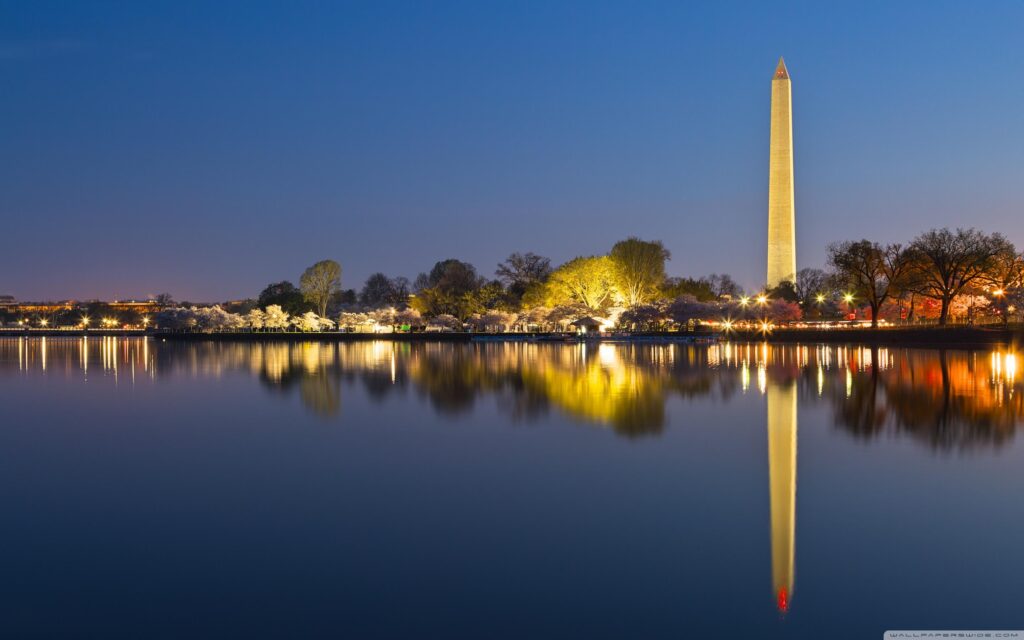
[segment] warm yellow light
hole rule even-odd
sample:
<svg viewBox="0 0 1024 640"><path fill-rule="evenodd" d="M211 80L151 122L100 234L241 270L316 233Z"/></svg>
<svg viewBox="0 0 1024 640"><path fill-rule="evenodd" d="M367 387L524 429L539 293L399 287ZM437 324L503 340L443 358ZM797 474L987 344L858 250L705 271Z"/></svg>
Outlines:
<svg viewBox="0 0 1024 640"><path fill-rule="evenodd" d="M746 296L742 296L740 299L740 305L745 307L749 304L750 298Z"/></svg>
<svg viewBox="0 0 1024 640"><path fill-rule="evenodd" d="M40 325L44 327L48 325L48 320L44 318L40 320Z"/></svg>
<svg viewBox="0 0 1024 640"><path fill-rule="evenodd" d="M824 302L825 298L826 297L822 294L817 294L816 296L816 300L819 304Z"/></svg>
<svg viewBox="0 0 1024 640"><path fill-rule="evenodd" d="M768 299L766 295L762 294L757 297L757 300L758 304L764 305L767 301Z"/></svg>
<svg viewBox="0 0 1024 640"><path fill-rule="evenodd" d="M992 292L994 296L999 297L1005 294L1003 289L997 289Z"/></svg>
<svg viewBox="0 0 1024 640"><path fill-rule="evenodd" d="M849 304L850 303L854 300L854 296L850 293L846 293L843 297L844 301Z"/></svg>
<svg viewBox="0 0 1024 640"><path fill-rule="evenodd" d="M87 327L91 320L88 316L82 316L81 319L81 323L83 327Z"/></svg>
<svg viewBox="0 0 1024 640"><path fill-rule="evenodd" d="M731 331L733 328L733 322L729 320L723 320L722 322L723 328L724 326L725 331Z"/></svg>
<svg viewBox="0 0 1024 640"><path fill-rule="evenodd" d="M772 329L772 325L768 322L763 320L760 324L761 331L766 333L770 331Z"/></svg>
<svg viewBox="0 0 1024 640"><path fill-rule="evenodd" d="M149 324L150 320L148 317L144 317L143 316L142 321L143 326L147 326Z"/></svg>

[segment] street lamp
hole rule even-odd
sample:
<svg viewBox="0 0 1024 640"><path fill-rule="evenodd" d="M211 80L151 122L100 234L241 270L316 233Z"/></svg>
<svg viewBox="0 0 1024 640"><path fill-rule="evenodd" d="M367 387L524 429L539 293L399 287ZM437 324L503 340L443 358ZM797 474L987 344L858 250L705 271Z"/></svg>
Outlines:
<svg viewBox="0 0 1024 640"><path fill-rule="evenodd" d="M825 297L823 294L819 293L820 294L817 294L815 298L817 303L820 304L824 303Z"/></svg>
<svg viewBox="0 0 1024 640"><path fill-rule="evenodd" d="M751 299L747 296L742 296L740 299L740 304L742 307L746 307L749 303Z"/></svg>
<svg viewBox="0 0 1024 640"><path fill-rule="evenodd" d="M766 304L768 299L766 295L762 294L757 297L757 300L758 304L763 306Z"/></svg>
<svg viewBox="0 0 1024 640"><path fill-rule="evenodd" d="M88 327L89 324L91 320L87 315L81 317L81 325L84 327Z"/></svg>
<svg viewBox="0 0 1024 640"><path fill-rule="evenodd" d="M845 293L843 297L844 301L848 304L852 303L854 299L854 297L852 293Z"/></svg>

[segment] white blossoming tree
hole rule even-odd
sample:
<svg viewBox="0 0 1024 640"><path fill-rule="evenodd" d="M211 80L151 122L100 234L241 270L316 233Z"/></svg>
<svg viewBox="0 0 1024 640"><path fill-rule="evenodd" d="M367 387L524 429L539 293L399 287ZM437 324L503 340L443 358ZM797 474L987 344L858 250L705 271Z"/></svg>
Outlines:
<svg viewBox="0 0 1024 640"><path fill-rule="evenodd" d="M270 305L265 308L264 323L265 329L280 330L285 330L290 324L290 315L282 309L280 305Z"/></svg>
<svg viewBox="0 0 1024 640"><path fill-rule="evenodd" d="M308 332L320 331L320 318L314 311L309 311L302 315L293 317L292 322L299 331Z"/></svg>
<svg viewBox="0 0 1024 640"><path fill-rule="evenodd" d="M449 314L441 314L431 319L430 324L448 329L454 331L461 331L463 328L463 323L457 318Z"/></svg>
<svg viewBox="0 0 1024 640"><path fill-rule="evenodd" d="M245 317L246 323L252 330L259 330L265 328L266 318L266 313L258 308L253 308Z"/></svg>
<svg viewBox="0 0 1024 640"><path fill-rule="evenodd" d="M404 310L396 312L393 320L396 325L401 326L405 325L411 327L421 326L424 322L421 313L415 309L409 308Z"/></svg>

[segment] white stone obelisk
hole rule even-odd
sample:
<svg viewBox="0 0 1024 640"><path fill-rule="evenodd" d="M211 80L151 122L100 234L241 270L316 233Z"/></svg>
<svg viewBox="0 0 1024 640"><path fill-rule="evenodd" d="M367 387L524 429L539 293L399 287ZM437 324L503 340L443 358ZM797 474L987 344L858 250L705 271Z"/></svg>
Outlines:
<svg viewBox="0 0 1024 640"><path fill-rule="evenodd" d="M781 57L772 81L770 144L768 234L767 243L767 284L770 289L783 281L794 281L796 272L795 223L791 89L791 80L784 62Z"/></svg>

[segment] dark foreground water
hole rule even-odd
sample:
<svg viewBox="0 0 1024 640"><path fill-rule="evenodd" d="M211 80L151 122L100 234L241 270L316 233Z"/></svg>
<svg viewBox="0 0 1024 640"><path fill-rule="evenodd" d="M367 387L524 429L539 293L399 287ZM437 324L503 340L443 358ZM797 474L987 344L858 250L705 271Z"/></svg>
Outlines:
<svg viewBox="0 0 1024 640"><path fill-rule="evenodd" d="M663 638L880 638L885 629L1024 628L1024 449L1018 436L1024 390L1013 353L745 345L719 346L455 344L170 344L141 339L50 339L0 339L0 637Z"/></svg>

